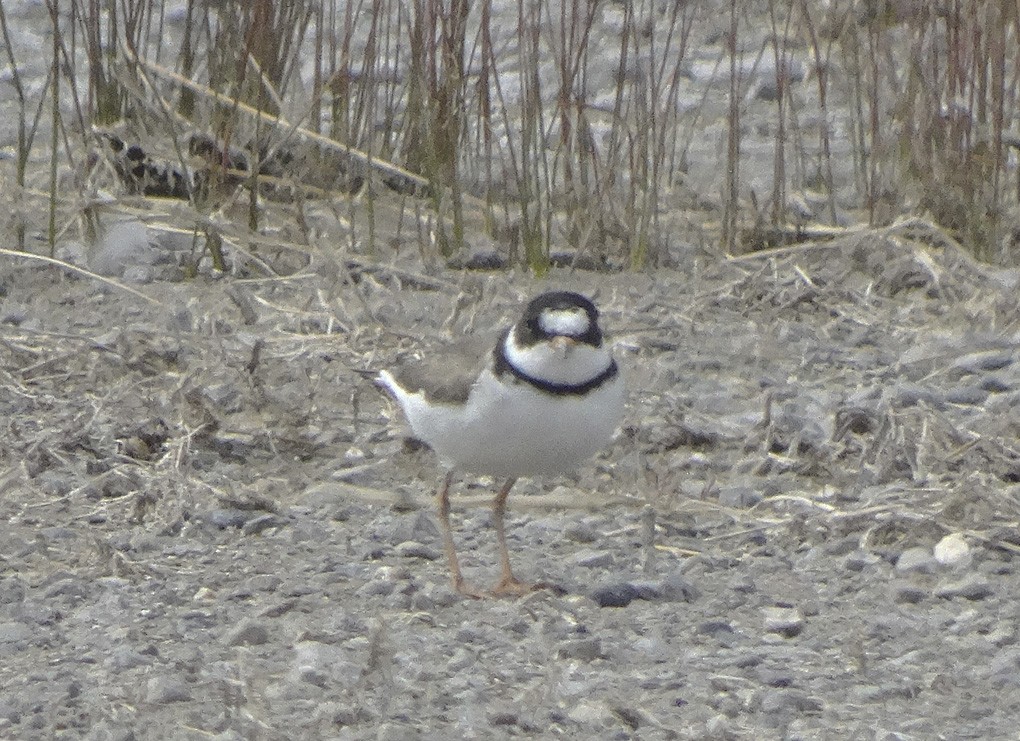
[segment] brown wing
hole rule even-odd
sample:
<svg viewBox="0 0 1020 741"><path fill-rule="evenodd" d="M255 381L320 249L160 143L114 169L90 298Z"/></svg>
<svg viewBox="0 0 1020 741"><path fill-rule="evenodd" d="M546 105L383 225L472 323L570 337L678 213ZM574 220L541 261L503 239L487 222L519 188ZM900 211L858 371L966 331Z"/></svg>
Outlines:
<svg viewBox="0 0 1020 741"><path fill-rule="evenodd" d="M403 363L391 372L401 387L411 393L424 391L427 399L438 403L459 404L466 402L474 383L485 366L491 359L491 351L498 335L492 334L467 337L451 344L426 351L424 357Z"/></svg>

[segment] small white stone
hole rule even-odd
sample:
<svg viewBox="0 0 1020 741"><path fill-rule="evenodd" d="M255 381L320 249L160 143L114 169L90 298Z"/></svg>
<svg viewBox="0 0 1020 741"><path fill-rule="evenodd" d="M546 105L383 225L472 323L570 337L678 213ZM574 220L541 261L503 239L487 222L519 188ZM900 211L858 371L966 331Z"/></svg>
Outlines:
<svg viewBox="0 0 1020 741"><path fill-rule="evenodd" d="M951 533L940 540L934 547L934 557L939 564L954 568L959 568L969 565L973 557L971 549L962 533Z"/></svg>
<svg viewBox="0 0 1020 741"><path fill-rule="evenodd" d="M793 637L800 633L804 625L804 619L800 610L794 607L767 607L763 609L765 631L782 634L787 637Z"/></svg>
<svg viewBox="0 0 1020 741"><path fill-rule="evenodd" d="M591 700L583 700L568 712L568 717L576 723L598 725L604 725L612 721L614 717L612 710L608 704L603 701Z"/></svg>

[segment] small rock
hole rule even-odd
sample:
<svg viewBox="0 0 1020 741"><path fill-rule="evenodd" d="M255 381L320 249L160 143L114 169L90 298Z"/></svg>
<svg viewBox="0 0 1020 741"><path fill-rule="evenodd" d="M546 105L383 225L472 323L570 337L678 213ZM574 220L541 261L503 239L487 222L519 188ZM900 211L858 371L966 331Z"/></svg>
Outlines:
<svg viewBox="0 0 1020 741"><path fill-rule="evenodd" d="M722 506L737 509L745 509L755 505L762 501L762 494L756 490L749 487L741 486L732 486L720 490L718 497L719 504Z"/></svg>
<svg viewBox="0 0 1020 741"><path fill-rule="evenodd" d="M421 511L416 514L410 530L409 540L425 543L439 541L441 534L438 526L430 511Z"/></svg>
<svg viewBox="0 0 1020 741"><path fill-rule="evenodd" d="M980 388L985 391L996 394L1002 394L1011 391L1014 386L1007 381L997 376L989 376L981 380Z"/></svg>
<svg viewBox="0 0 1020 741"><path fill-rule="evenodd" d="M764 684L771 687L780 688L791 687L794 683L794 678L789 669L780 670L764 667L758 671L759 680Z"/></svg>
<svg viewBox="0 0 1020 741"><path fill-rule="evenodd" d="M152 663L152 657L144 655L133 649L126 646L118 646L112 650L103 662L105 666L116 671L125 671L140 666L148 665Z"/></svg>
<svg viewBox="0 0 1020 741"><path fill-rule="evenodd" d="M594 543L598 538L598 533L588 522L576 522L570 524L565 527L562 534L565 539L573 542L582 543Z"/></svg>
<svg viewBox="0 0 1020 741"><path fill-rule="evenodd" d="M204 517L205 521L217 528L223 530L230 528L241 528L251 518L251 513L240 509L224 509L220 508L207 513Z"/></svg>
<svg viewBox="0 0 1020 741"><path fill-rule="evenodd" d="M614 718L614 714L612 709L605 701L587 700L583 700L568 712L568 718L577 723L581 723L599 725L605 725L611 722Z"/></svg>
<svg viewBox="0 0 1020 741"><path fill-rule="evenodd" d="M805 621L799 609L790 607L768 607L763 609L765 631L778 633L787 637L793 637L799 634L803 629Z"/></svg>
<svg viewBox="0 0 1020 741"><path fill-rule="evenodd" d="M574 561L579 566L587 568L603 568L611 566L614 561L612 554L605 551L583 551L574 555Z"/></svg>
<svg viewBox="0 0 1020 741"><path fill-rule="evenodd" d="M847 536L847 537L826 543L824 547L825 552L829 555L838 556L843 556L852 553L856 548L859 538L854 536Z"/></svg>
<svg viewBox="0 0 1020 741"><path fill-rule="evenodd" d="M905 550L899 555L896 564L896 570L903 573L912 572L916 572L931 573L934 569L935 565L935 561L930 550L923 547L913 547Z"/></svg>
<svg viewBox="0 0 1020 741"><path fill-rule="evenodd" d="M606 585L599 588L591 594L591 599L595 601L600 607L624 607L628 605L635 599L639 598L638 590L632 584L625 582Z"/></svg>
<svg viewBox="0 0 1020 741"><path fill-rule="evenodd" d="M287 599L273 604L266 608L261 612L261 616L273 618L279 617L293 610L298 604L297 599Z"/></svg>
<svg viewBox="0 0 1020 741"><path fill-rule="evenodd" d="M954 388L946 392L945 396L945 400L950 403L962 405L978 405L983 404L989 395L989 391L977 385L967 385Z"/></svg>
<svg viewBox="0 0 1020 741"><path fill-rule="evenodd" d="M701 623L697 627L696 632L700 634L706 634L715 636L720 633L727 634L731 634L735 631L730 623L720 620L712 620Z"/></svg>
<svg viewBox="0 0 1020 741"><path fill-rule="evenodd" d="M870 704L886 701L890 698L891 693L888 688L875 684L861 684L849 688L850 696L855 703Z"/></svg>
<svg viewBox="0 0 1020 741"><path fill-rule="evenodd" d="M276 574L258 574L243 581L243 588L249 595L258 592L276 592L283 583L283 579Z"/></svg>
<svg viewBox="0 0 1020 741"><path fill-rule="evenodd" d="M862 550L858 550L848 556L844 564L846 569L851 571L858 572L864 571L867 568L876 564L881 561L881 558L875 554Z"/></svg>
<svg viewBox="0 0 1020 741"><path fill-rule="evenodd" d="M241 645L263 645L269 641L269 631L263 623L249 619L243 621L227 635L227 644L232 646Z"/></svg>
<svg viewBox="0 0 1020 741"><path fill-rule="evenodd" d="M714 691L719 692L734 693L747 687L749 681L743 677L727 675L714 675L709 678L709 685Z"/></svg>
<svg viewBox="0 0 1020 741"><path fill-rule="evenodd" d="M617 704L612 707L612 711L622 722L633 730L636 730L643 725L647 725L648 721L645 715L638 709Z"/></svg>
<svg viewBox="0 0 1020 741"><path fill-rule="evenodd" d="M23 603L25 597L26 589L24 582L16 576L11 576L0 581L0 605Z"/></svg>
<svg viewBox="0 0 1020 741"><path fill-rule="evenodd" d="M365 584L355 592L359 597L376 596L387 596L393 594L396 588L396 582L388 579L375 579Z"/></svg>
<svg viewBox="0 0 1020 741"><path fill-rule="evenodd" d="M1020 677L1020 648L1013 648L998 652L990 661L988 665L988 672L990 676L994 677L998 676L1011 683L1016 683L1018 675Z"/></svg>
<svg viewBox="0 0 1020 741"><path fill-rule="evenodd" d="M644 581L632 582L632 585L636 591L637 598L648 601L656 601L662 598L662 594L658 585L655 583Z"/></svg>
<svg viewBox="0 0 1020 741"><path fill-rule="evenodd" d="M29 640L33 636L33 631L28 625L18 622L6 622L0 624L0 644L11 643L16 643Z"/></svg>
<svg viewBox="0 0 1020 741"><path fill-rule="evenodd" d="M241 531L243 535L255 535L272 528L281 528L288 524L286 520L276 515L267 513L252 519L247 522L242 526Z"/></svg>
<svg viewBox="0 0 1020 741"><path fill-rule="evenodd" d="M190 689L186 683L174 677L157 676L149 679L146 686L146 702L156 704L164 704L174 702L183 702L190 701L192 697Z"/></svg>
<svg viewBox="0 0 1020 741"><path fill-rule="evenodd" d="M989 633L984 637L988 642L1000 648L1017 642L1017 633L1012 626L1001 624L998 625Z"/></svg>
<svg viewBox="0 0 1020 741"><path fill-rule="evenodd" d="M959 358L954 362L953 366L958 369L967 373L977 373L983 371L993 371L1002 369L1014 361L1014 353L1010 350L991 350L970 353Z"/></svg>
<svg viewBox="0 0 1020 741"><path fill-rule="evenodd" d="M424 560L434 561L440 558L440 552L433 548L422 543L413 541L404 541L396 546L395 550L398 556L405 558L414 558Z"/></svg>
<svg viewBox="0 0 1020 741"><path fill-rule="evenodd" d="M311 667L305 666L298 669L297 676L300 681L317 687L324 688L328 683L329 678L328 674L318 669Z"/></svg>
<svg viewBox="0 0 1020 741"><path fill-rule="evenodd" d="M994 594L994 590L985 578L975 575L971 575L959 580L940 586L935 592L936 596L949 599L960 597L974 601L984 599Z"/></svg>
<svg viewBox="0 0 1020 741"><path fill-rule="evenodd" d="M805 693L798 690L785 688L781 689L771 689L762 694L761 710L766 713L773 713L794 711L800 713L818 713L824 708L821 700L809 696Z"/></svg>
<svg viewBox="0 0 1020 741"><path fill-rule="evenodd" d="M970 547L962 533L952 533L942 538L934 547L934 558L941 565L952 568L960 568L969 565L972 560L972 555Z"/></svg>
<svg viewBox="0 0 1020 741"><path fill-rule="evenodd" d="M601 640L596 637L591 636L582 638L568 640L563 642L557 649L557 658L576 659L583 661L592 661L602 657L602 649Z"/></svg>
<svg viewBox="0 0 1020 741"><path fill-rule="evenodd" d="M700 598L701 594L700 590L686 577L680 571L676 571L662 580L659 590L664 598L671 601L678 601L690 603L695 601Z"/></svg>
<svg viewBox="0 0 1020 741"><path fill-rule="evenodd" d="M893 598L895 602L905 604L915 604L919 603L928 595L928 591L919 586L912 584L897 584L893 590Z"/></svg>
<svg viewBox="0 0 1020 741"><path fill-rule="evenodd" d="M519 722L519 717L516 713L509 711L498 711L491 714L488 719L491 726L516 726Z"/></svg>

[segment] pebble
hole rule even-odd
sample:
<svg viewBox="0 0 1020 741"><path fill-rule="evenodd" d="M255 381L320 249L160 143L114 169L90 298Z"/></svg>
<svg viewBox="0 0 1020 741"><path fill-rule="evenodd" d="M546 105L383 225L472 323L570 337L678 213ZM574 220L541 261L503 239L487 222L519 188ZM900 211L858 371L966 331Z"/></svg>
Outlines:
<svg viewBox="0 0 1020 741"><path fill-rule="evenodd" d="M971 549L964 536L960 533L952 533L942 538L934 547L934 559L941 565L952 568L960 568L969 565L973 558Z"/></svg>
<svg viewBox="0 0 1020 741"><path fill-rule="evenodd" d="M263 645L269 641L270 634L268 628L261 622L250 619L243 620L231 631L227 635L227 644L232 646L243 645Z"/></svg>
<svg viewBox="0 0 1020 741"><path fill-rule="evenodd" d="M855 572L862 572L867 568L880 562L881 558L876 554L861 550L858 550L848 556L844 563L846 569Z"/></svg>
<svg viewBox="0 0 1020 741"><path fill-rule="evenodd" d="M140 666L148 665L152 663L152 657L144 655L126 646L119 646L112 649L110 653L103 661L104 665L111 669L120 672Z"/></svg>
<svg viewBox="0 0 1020 741"><path fill-rule="evenodd" d="M156 704L164 704L174 702L183 702L190 701L192 697L190 689L186 683L174 677L158 676L149 679L146 685L146 702Z"/></svg>
<svg viewBox="0 0 1020 741"><path fill-rule="evenodd" d="M613 556L610 552L604 551L583 551L574 555L573 559L576 565L587 568L605 568L611 566L614 562Z"/></svg>
<svg viewBox="0 0 1020 741"><path fill-rule="evenodd" d="M995 627L984 637L991 644L1001 648L1001 647L1013 644L1017 642L1017 634L1015 628L1009 625L1001 624Z"/></svg>
<svg viewBox="0 0 1020 741"><path fill-rule="evenodd" d="M929 591L915 584L904 583L895 585L892 591L894 601L897 603L908 604L917 604L924 600L928 595Z"/></svg>
<svg viewBox="0 0 1020 741"><path fill-rule="evenodd" d="M758 672L758 676L761 682L769 687L780 688L791 687L794 683L794 678L789 668L780 670L763 667Z"/></svg>
<svg viewBox="0 0 1020 741"><path fill-rule="evenodd" d="M557 658L574 659L589 662L599 658L603 657L601 639L591 636L582 638L566 640L561 643L557 650Z"/></svg>
<svg viewBox="0 0 1020 741"><path fill-rule="evenodd" d="M645 581L636 581L631 583L636 591L637 598L648 601L655 601L662 598L662 593L657 583Z"/></svg>
<svg viewBox="0 0 1020 741"><path fill-rule="evenodd" d="M322 671L314 668L305 666L298 669L297 673L297 677L299 681L316 686L324 689L328 683L329 675Z"/></svg>
<svg viewBox="0 0 1020 741"><path fill-rule="evenodd" d="M489 716L488 720L491 726L515 726L519 724L519 716L515 713L511 711L496 711Z"/></svg>
<svg viewBox="0 0 1020 741"><path fill-rule="evenodd" d="M287 520L275 514L267 513L254 518L246 522L241 529L242 534L248 536L258 534L273 528L282 528L287 524Z"/></svg>
<svg viewBox="0 0 1020 741"><path fill-rule="evenodd" d="M945 400L950 403L962 405L981 405L987 398L990 392L978 385L967 385L954 388L946 392L945 396Z"/></svg>
<svg viewBox="0 0 1020 741"><path fill-rule="evenodd" d="M981 600L993 595L994 591L987 579L977 575L970 575L961 579L942 585L936 589L935 595L942 598L952 599L958 597L962 597L969 600Z"/></svg>
<svg viewBox="0 0 1020 741"><path fill-rule="evenodd" d="M819 699L812 697L801 691L785 688L780 689L770 689L763 693L761 703L761 710L766 713L776 713L792 711L799 713L817 713L823 709L823 703Z"/></svg>
<svg viewBox="0 0 1020 741"><path fill-rule="evenodd" d="M212 511L205 514L204 518L207 523L219 529L223 530L231 528L242 528L251 517L251 512L238 509L224 509L220 508Z"/></svg>
<svg viewBox="0 0 1020 741"><path fill-rule="evenodd" d="M0 644L15 643L29 640L33 634L32 629L26 624L18 622L5 622L0 624Z"/></svg>
<svg viewBox="0 0 1020 741"><path fill-rule="evenodd" d="M952 364L955 368L968 373L977 373L983 371L993 371L1002 369L1013 362L1014 354L1012 350L991 350L971 353L960 357Z"/></svg>
<svg viewBox="0 0 1020 741"><path fill-rule="evenodd" d="M605 701L591 700L583 700L572 708L567 714L569 719L577 723L599 725L604 725L608 724L614 720L614 714L612 709Z"/></svg>
<svg viewBox="0 0 1020 741"><path fill-rule="evenodd" d="M914 572L930 573L935 570L936 563L931 551L927 548L918 546L909 548L903 551L899 556L896 563L896 570L903 573Z"/></svg>
<svg viewBox="0 0 1020 741"><path fill-rule="evenodd" d="M663 579L659 588L662 596L668 600L690 603L699 599L701 595L701 591L685 576L680 571L676 571Z"/></svg>
<svg viewBox="0 0 1020 741"><path fill-rule="evenodd" d="M1014 684L1018 683L1020 675L1020 648L1013 648L998 652L990 661L988 667L989 674L993 676L1001 676Z"/></svg>
<svg viewBox="0 0 1020 741"><path fill-rule="evenodd" d="M386 579L376 579L365 584L357 590L356 594L360 597L383 596L391 595L394 591L396 587L396 582Z"/></svg>
<svg viewBox="0 0 1020 741"><path fill-rule="evenodd" d="M696 633L715 636L720 633L727 634L731 634L735 631L730 623L720 620L711 620L699 624L696 629Z"/></svg>
<svg viewBox="0 0 1020 741"><path fill-rule="evenodd" d="M566 526L563 531L563 536L566 540L579 543L592 543L598 540L598 533L592 525L586 522L575 522Z"/></svg>
<svg viewBox="0 0 1020 741"><path fill-rule="evenodd" d="M591 595L591 599L595 601L600 607L625 607L630 604L633 600L639 598L638 590L632 584L625 582L606 585L598 588Z"/></svg>
<svg viewBox="0 0 1020 741"><path fill-rule="evenodd" d="M763 497L760 492L750 487L740 486L734 486L721 489L718 496L718 501L721 506L737 509L745 509L753 506L761 502Z"/></svg>
<svg viewBox="0 0 1020 741"><path fill-rule="evenodd" d="M440 558L441 554L437 549L419 542L413 541L404 541L396 546L395 550L397 555L404 558L414 558L422 560L434 561Z"/></svg>
<svg viewBox="0 0 1020 741"><path fill-rule="evenodd" d="M257 592L275 592L283 583L283 579L276 574L259 574L246 579L243 583L243 587L250 594Z"/></svg>
<svg viewBox="0 0 1020 741"><path fill-rule="evenodd" d="M767 607L763 609L765 631L777 633L789 638L798 635L803 629L805 621L800 609L793 607Z"/></svg>
<svg viewBox="0 0 1020 741"><path fill-rule="evenodd" d="M980 386L982 390L996 394L1002 394L1012 390L1013 386L1011 383L997 376L990 376L982 379Z"/></svg>

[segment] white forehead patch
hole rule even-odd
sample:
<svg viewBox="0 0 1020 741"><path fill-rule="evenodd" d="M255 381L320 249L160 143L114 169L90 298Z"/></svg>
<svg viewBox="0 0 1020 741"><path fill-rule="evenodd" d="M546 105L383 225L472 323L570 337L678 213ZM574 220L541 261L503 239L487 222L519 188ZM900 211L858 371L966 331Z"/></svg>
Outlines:
<svg viewBox="0 0 1020 741"><path fill-rule="evenodd" d="M554 310L548 309L541 312L538 319L539 326L546 334L554 336L570 336L575 337L583 335L589 328L589 319L587 313L580 308Z"/></svg>

